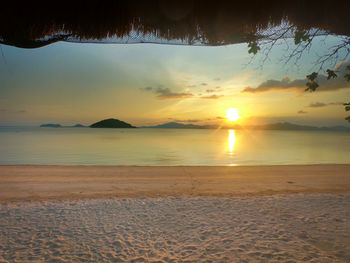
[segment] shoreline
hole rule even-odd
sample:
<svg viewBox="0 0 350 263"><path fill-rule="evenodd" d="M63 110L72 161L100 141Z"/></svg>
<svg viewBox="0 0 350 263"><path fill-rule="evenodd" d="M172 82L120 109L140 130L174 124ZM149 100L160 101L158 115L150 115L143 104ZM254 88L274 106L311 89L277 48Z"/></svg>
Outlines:
<svg viewBox="0 0 350 263"><path fill-rule="evenodd" d="M235 196L266 195L308 193L350 193L350 164L321 164L317 165L273 165L251 166L106 166L84 165L0 165L0 202L35 201L88 199L93 198L126 197L161 197L176 196L180 197L193 196L222 196L226 197Z"/></svg>

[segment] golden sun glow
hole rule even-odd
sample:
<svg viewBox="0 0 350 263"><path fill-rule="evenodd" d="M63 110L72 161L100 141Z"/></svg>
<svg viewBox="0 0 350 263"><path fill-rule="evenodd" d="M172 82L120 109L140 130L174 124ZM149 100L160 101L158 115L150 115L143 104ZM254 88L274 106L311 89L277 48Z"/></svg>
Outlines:
<svg viewBox="0 0 350 263"><path fill-rule="evenodd" d="M234 122L239 120L240 118L239 112L237 108L229 108L228 110L227 108L226 115L228 120Z"/></svg>

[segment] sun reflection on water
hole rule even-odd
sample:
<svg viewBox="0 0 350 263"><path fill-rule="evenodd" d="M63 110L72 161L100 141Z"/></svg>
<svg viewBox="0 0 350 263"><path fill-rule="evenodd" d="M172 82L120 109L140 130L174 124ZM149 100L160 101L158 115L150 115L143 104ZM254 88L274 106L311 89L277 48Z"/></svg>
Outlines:
<svg viewBox="0 0 350 263"><path fill-rule="evenodd" d="M235 132L236 131L232 130L227 131L229 132L228 139L228 149L230 154L233 154L235 146L236 140Z"/></svg>

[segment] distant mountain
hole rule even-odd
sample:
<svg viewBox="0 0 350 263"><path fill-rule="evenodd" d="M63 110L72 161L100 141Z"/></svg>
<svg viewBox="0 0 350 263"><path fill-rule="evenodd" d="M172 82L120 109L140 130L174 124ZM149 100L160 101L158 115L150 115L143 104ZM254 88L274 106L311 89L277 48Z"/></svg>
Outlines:
<svg viewBox="0 0 350 263"><path fill-rule="evenodd" d="M141 128L164 128L181 129L202 129L206 127L197 125L190 124L186 124L174 122L169 122L167 123L154 126L144 126Z"/></svg>
<svg viewBox="0 0 350 263"><path fill-rule="evenodd" d="M286 122L282 122L284 123L265 124L267 125L257 126L253 126L253 129L257 129L274 130L307 130L326 131L350 131L350 127L340 126L320 127L301 125L299 125Z"/></svg>
<svg viewBox="0 0 350 263"><path fill-rule="evenodd" d="M39 126L42 127L46 127L61 128L76 128L87 127L81 124L76 124L72 126L63 126L59 124L53 124L49 123L47 124L43 124Z"/></svg>
<svg viewBox="0 0 350 263"><path fill-rule="evenodd" d="M350 132L350 127L344 126L315 127L315 126L300 125L286 122L279 122L281 123L276 123L261 125L253 125L241 126L237 124L230 126L221 126L220 129L239 129L262 130L299 130L322 131L339 131ZM163 124L152 126L142 126L139 128L158 128L181 129L216 129L220 127L216 125L202 125L186 124L175 122L169 122ZM130 124L116 119L110 118L94 123L88 127L95 128L137 128ZM87 127L81 124L77 124L72 126L61 126L60 124L49 123L40 125L40 127L63 128L67 127L72 128L76 128Z"/></svg>
<svg viewBox="0 0 350 263"><path fill-rule="evenodd" d="M87 127L81 124L76 124L70 127L78 128L85 127Z"/></svg>
<svg viewBox="0 0 350 263"><path fill-rule="evenodd" d="M55 124L49 123L47 124L43 124L39 126L42 127L49 127L56 128L63 127L59 124Z"/></svg>
<svg viewBox="0 0 350 263"><path fill-rule="evenodd" d="M111 119L106 119L95 123L89 126L92 128L137 128L128 123L121 121L117 119L109 118Z"/></svg>
<svg viewBox="0 0 350 263"><path fill-rule="evenodd" d="M221 127L223 129L241 129L262 130L304 130L327 131L350 131L350 127L342 126L318 127L313 126L299 125L291 123L285 122L277 123L262 125L257 125L239 126L241 125L225 126ZM214 125L200 125L186 124L174 122L170 122L168 123L162 124L154 126L144 126L140 128L162 128L183 129L216 129L220 126Z"/></svg>
<svg viewBox="0 0 350 263"><path fill-rule="evenodd" d="M275 130L317 130L321 129L319 127L300 125L294 124L286 122L281 122L283 123L277 123L269 124L258 126L253 126L253 128L258 129Z"/></svg>

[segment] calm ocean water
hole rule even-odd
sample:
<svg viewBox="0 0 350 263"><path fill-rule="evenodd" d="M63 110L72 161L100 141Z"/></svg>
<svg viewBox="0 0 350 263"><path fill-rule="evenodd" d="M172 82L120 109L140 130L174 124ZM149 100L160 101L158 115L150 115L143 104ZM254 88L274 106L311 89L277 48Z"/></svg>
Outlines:
<svg viewBox="0 0 350 263"><path fill-rule="evenodd" d="M102 129L80 128L0 128L0 164L63 164L106 165L255 165L290 164L350 163L350 133L342 132L310 131L253 131L233 130L159 129Z"/></svg>

